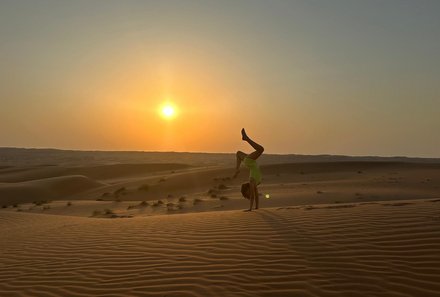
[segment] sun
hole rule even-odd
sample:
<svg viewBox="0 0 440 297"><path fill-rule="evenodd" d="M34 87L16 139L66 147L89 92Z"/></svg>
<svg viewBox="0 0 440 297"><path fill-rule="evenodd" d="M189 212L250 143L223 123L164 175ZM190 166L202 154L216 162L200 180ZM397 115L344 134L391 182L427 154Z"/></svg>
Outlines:
<svg viewBox="0 0 440 297"><path fill-rule="evenodd" d="M176 115L176 109L174 105L170 103L166 103L162 106L161 111L161 115L166 119L171 119L175 117Z"/></svg>

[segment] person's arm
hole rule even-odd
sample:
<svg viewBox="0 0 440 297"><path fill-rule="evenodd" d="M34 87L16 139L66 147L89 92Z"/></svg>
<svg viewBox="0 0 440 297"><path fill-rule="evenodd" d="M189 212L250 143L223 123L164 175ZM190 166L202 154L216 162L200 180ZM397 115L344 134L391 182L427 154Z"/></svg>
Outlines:
<svg viewBox="0 0 440 297"><path fill-rule="evenodd" d="M250 194L250 204L249 211L252 211L252 209L255 197L255 190L253 184L254 183L250 183L250 190L249 188Z"/></svg>

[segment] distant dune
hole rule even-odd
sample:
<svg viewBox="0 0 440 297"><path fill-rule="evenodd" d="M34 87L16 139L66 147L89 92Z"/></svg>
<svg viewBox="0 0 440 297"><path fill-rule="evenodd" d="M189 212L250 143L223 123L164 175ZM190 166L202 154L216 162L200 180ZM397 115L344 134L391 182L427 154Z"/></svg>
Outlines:
<svg viewBox="0 0 440 297"><path fill-rule="evenodd" d="M126 151L81 151L50 149L0 148L0 166L16 166L23 165L27 166L36 165L63 165L67 166L76 165L96 165L138 163L177 163L197 166L216 165L228 165L233 166L234 162L234 153L197 153L175 152L158 152ZM353 161L375 161L430 163L440 163L440 158L418 158L396 157L381 157L367 156L357 157L349 156L327 155L265 154L259 160L261 164L274 164L308 162L330 162Z"/></svg>
<svg viewBox="0 0 440 297"><path fill-rule="evenodd" d="M13 183L0 183L0 192L1 202L3 205L27 203L42 200L51 200L64 199L76 193L83 192L90 189L102 186L103 184L81 175L71 175L67 176L54 177L29 181Z"/></svg>

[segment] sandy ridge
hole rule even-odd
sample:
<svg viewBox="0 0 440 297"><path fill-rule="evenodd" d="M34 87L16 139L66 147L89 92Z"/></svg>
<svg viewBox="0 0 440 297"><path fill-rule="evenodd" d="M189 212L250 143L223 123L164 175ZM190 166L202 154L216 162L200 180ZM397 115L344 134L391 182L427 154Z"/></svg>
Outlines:
<svg viewBox="0 0 440 297"><path fill-rule="evenodd" d="M438 296L440 289L440 203L420 201L412 201L402 206L387 206L383 203L359 205L351 208L328 208L321 206L308 210L301 208L282 208L262 209L254 214L235 211L214 212L113 220L7 212L0 212L0 233L2 237L0 263L0 295L16 294L20 295L73 296L101 295L106 294L135 296L257 296L281 296L400 296Z"/></svg>

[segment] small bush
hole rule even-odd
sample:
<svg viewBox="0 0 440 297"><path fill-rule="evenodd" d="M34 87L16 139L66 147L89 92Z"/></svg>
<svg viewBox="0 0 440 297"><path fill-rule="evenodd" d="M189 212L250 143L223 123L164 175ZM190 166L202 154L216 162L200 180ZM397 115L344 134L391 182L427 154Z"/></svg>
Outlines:
<svg viewBox="0 0 440 297"><path fill-rule="evenodd" d="M110 209L105 209L104 212L105 215L112 215L115 213Z"/></svg>
<svg viewBox="0 0 440 297"><path fill-rule="evenodd" d="M144 185L139 186L138 191L149 191L150 188L148 184L144 184Z"/></svg>
<svg viewBox="0 0 440 297"><path fill-rule="evenodd" d="M34 201L33 204L35 204L37 206L41 206L41 205L50 203L50 201L48 200L42 200L38 201Z"/></svg>
<svg viewBox="0 0 440 297"><path fill-rule="evenodd" d="M127 191L125 187L122 187L114 191L114 196L118 197L120 195L124 195L126 192Z"/></svg>
<svg viewBox="0 0 440 297"><path fill-rule="evenodd" d="M2 208L7 208L9 206L5 205L2 205Z"/></svg>
<svg viewBox="0 0 440 297"><path fill-rule="evenodd" d="M18 208L19 204L13 204L13 208Z"/></svg>
<svg viewBox="0 0 440 297"><path fill-rule="evenodd" d="M173 203L168 203L165 205L169 208L175 207L173 206L176 204Z"/></svg>
<svg viewBox="0 0 440 297"><path fill-rule="evenodd" d="M194 198L193 205L195 205L202 202L202 200L198 198L196 198L195 200Z"/></svg>
<svg viewBox="0 0 440 297"><path fill-rule="evenodd" d="M219 190L224 190L229 188L225 185L223 183L222 185L221 183L218 187Z"/></svg>
<svg viewBox="0 0 440 297"><path fill-rule="evenodd" d="M150 206L148 205L150 204L146 201L142 201L139 205L139 206L144 207Z"/></svg>
<svg viewBox="0 0 440 297"><path fill-rule="evenodd" d="M159 200L156 202L160 205L164 204L165 203L161 200Z"/></svg>
<svg viewBox="0 0 440 297"><path fill-rule="evenodd" d="M179 198L179 202L185 202L186 201L186 197L184 196L183 196Z"/></svg>
<svg viewBox="0 0 440 297"><path fill-rule="evenodd" d="M47 205L48 206L44 206L43 208L43 212L45 210L49 210L51 207Z"/></svg>
<svg viewBox="0 0 440 297"><path fill-rule="evenodd" d="M94 210L92 214L92 216L98 216L102 214L103 213L99 210Z"/></svg>

